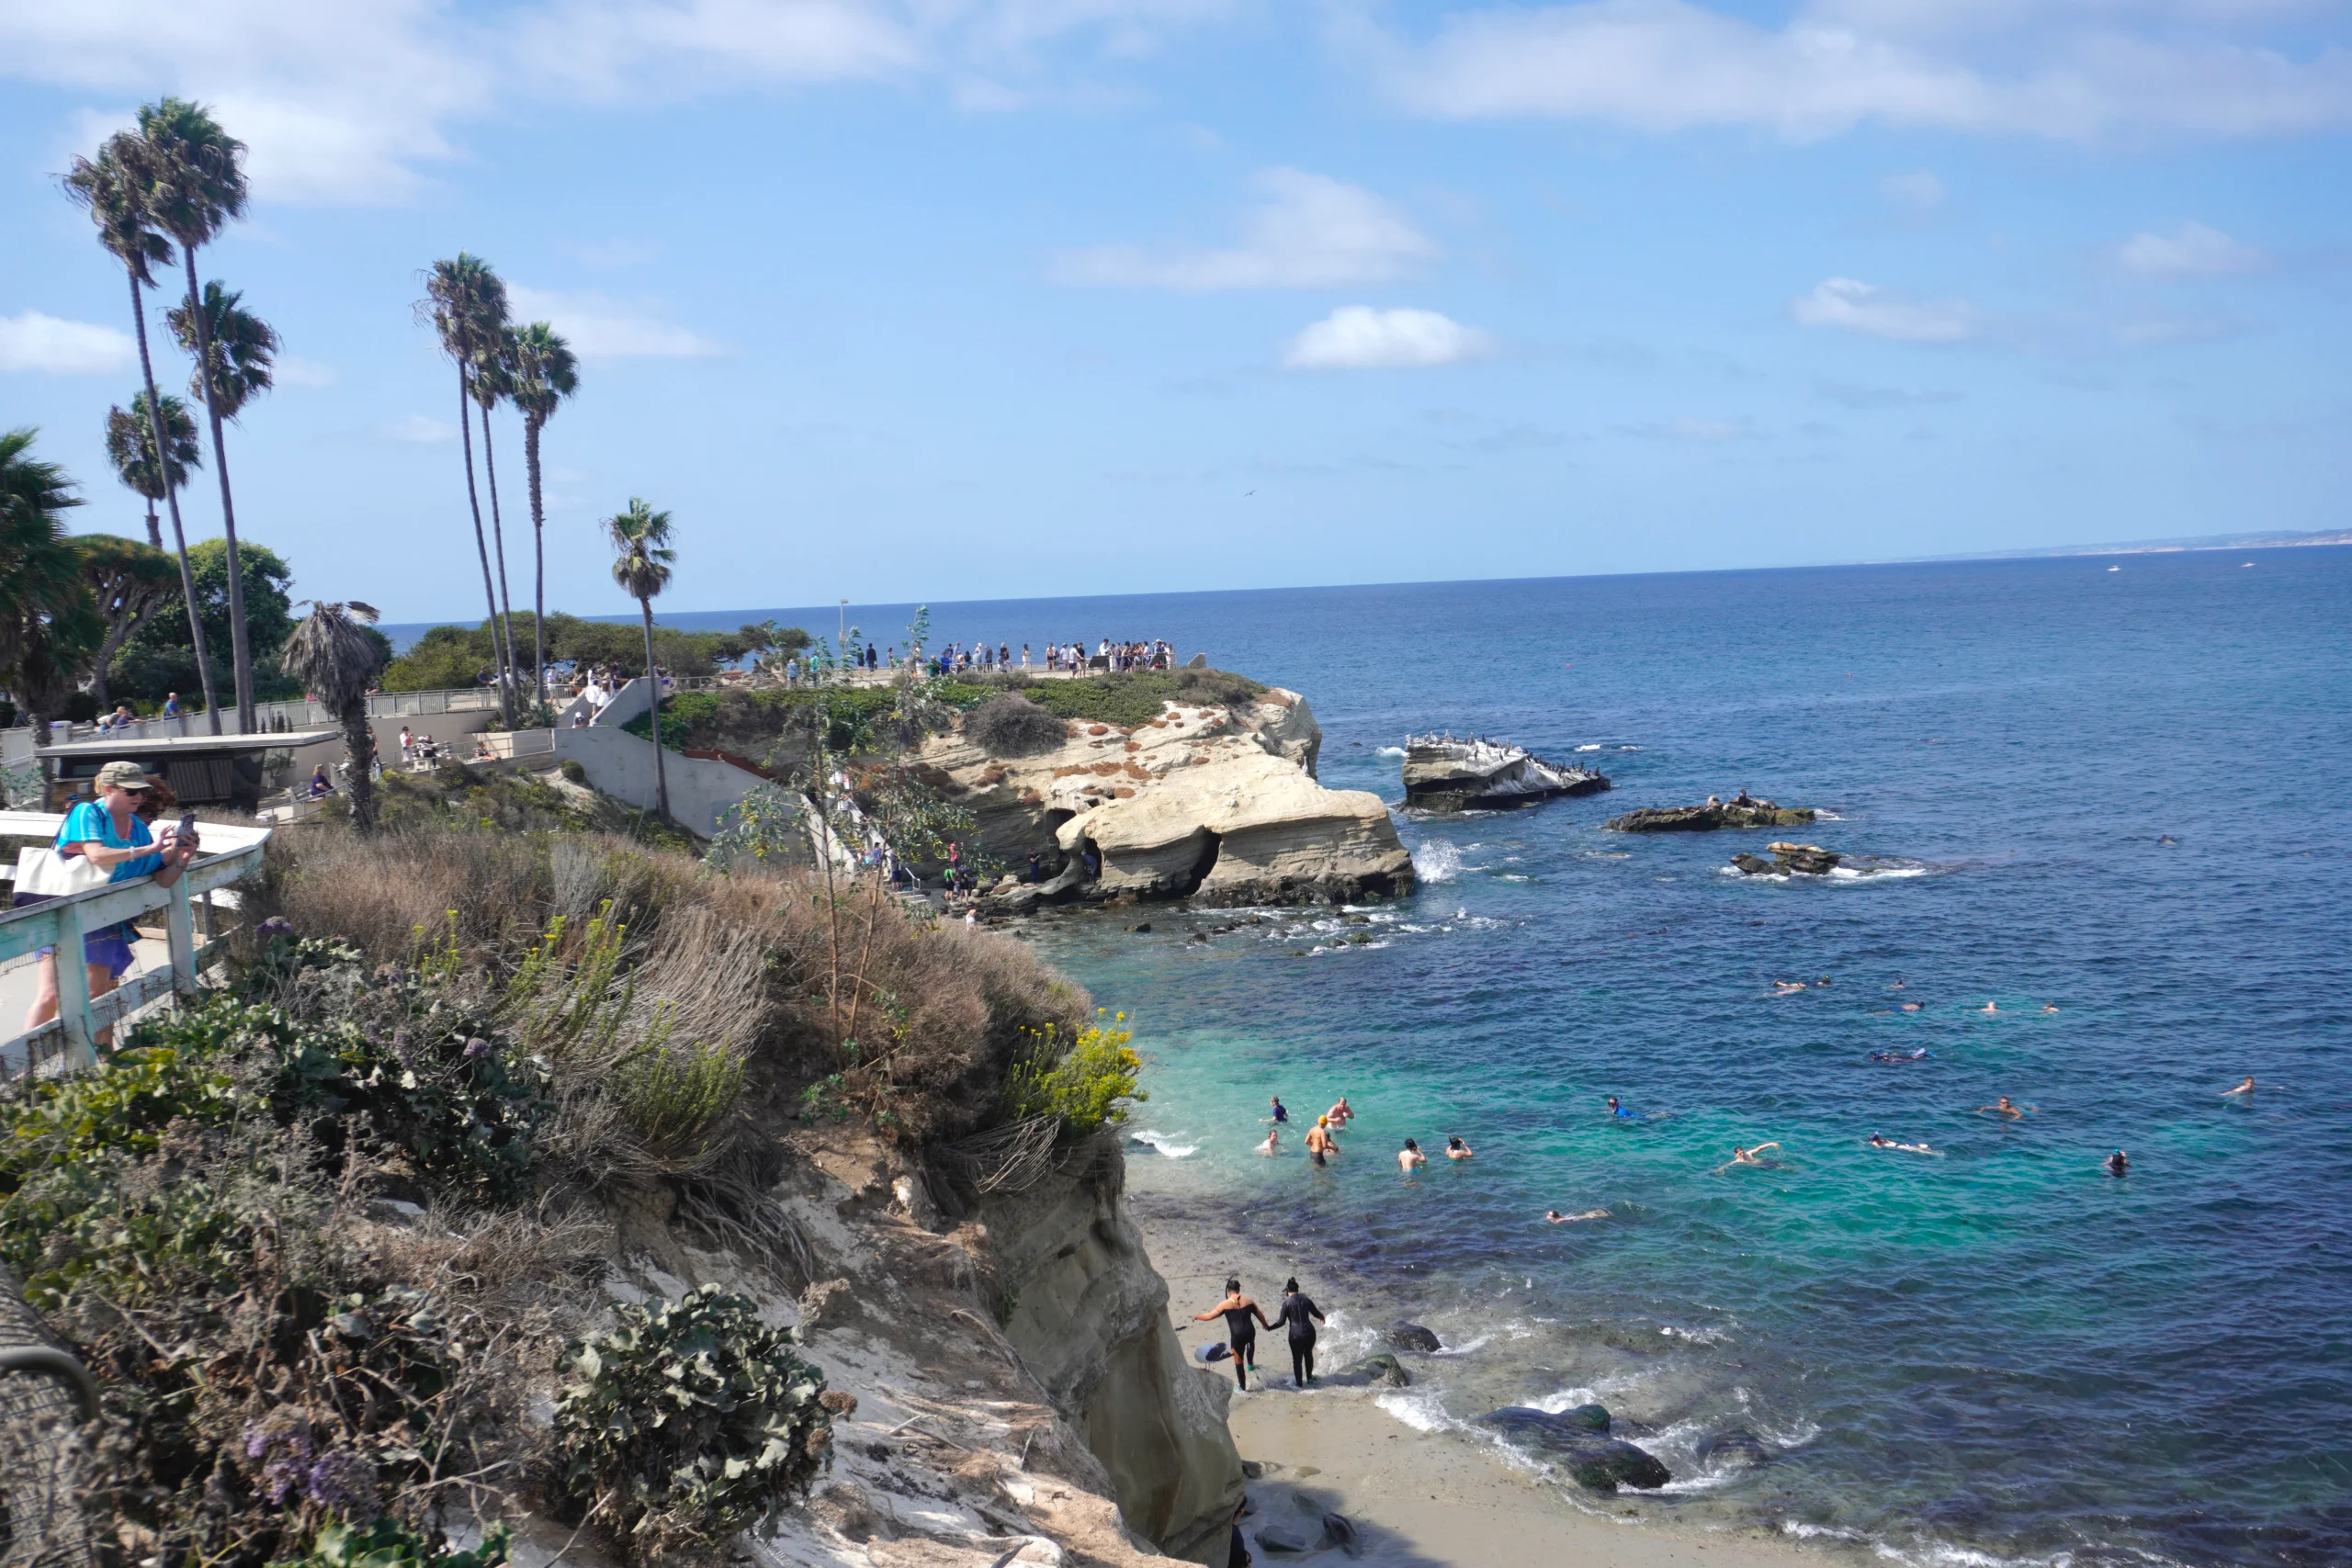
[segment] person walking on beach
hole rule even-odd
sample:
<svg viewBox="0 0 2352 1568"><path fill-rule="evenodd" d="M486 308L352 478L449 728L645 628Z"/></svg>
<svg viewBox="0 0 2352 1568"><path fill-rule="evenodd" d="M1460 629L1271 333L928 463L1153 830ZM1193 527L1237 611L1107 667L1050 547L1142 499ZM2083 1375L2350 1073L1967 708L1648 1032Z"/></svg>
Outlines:
<svg viewBox="0 0 2352 1568"><path fill-rule="evenodd" d="M1301 1292L1297 1280L1293 1278L1284 1280L1284 1297L1274 1321L1285 1325L1293 1369L1294 1387L1303 1389L1312 1384L1314 1374L1314 1351L1317 1339L1316 1324L1327 1321L1311 1299Z"/></svg>
<svg viewBox="0 0 2352 1568"><path fill-rule="evenodd" d="M1256 1328L1261 1323L1271 1331L1275 1325L1250 1297L1242 1293L1238 1278L1229 1278L1225 1283L1226 1298L1206 1312L1193 1314L1193 1321L1206 1322L1221 1317L1226 1321L1238 1388L1248 1391L1248 1374L1256 1371L1254 1360Z"/></svg>

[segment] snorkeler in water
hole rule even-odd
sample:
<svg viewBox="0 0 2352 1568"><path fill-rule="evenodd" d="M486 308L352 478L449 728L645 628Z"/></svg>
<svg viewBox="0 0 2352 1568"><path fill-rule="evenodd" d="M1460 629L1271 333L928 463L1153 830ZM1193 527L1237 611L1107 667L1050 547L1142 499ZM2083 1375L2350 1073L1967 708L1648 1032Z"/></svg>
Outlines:
<svg viewBox="0 0 2352 1568"><path fill-rule="evenodd" d="M1974 1108L1976 1113L1991 1112L2012 1120L2020 1119L2028 1113L2040 1111L2038 1106L2018 1106L2007 1095L1998 1096L1996 1104Z"/></svg>
<svg viewBox="0 0 2352 1568"><path fill-rule="evenodd" d="M2256 1079L2252 1076L2248 1076L2239 1084L2229 1089L2222 1091L2221 1097L2224 1099L2251 1096L2256 1089Z"/></svg>
<svg viewBox="0 0 2352 1568"><path fill-rule="evenodd" d="M1887 1051L1874 1051L1870 1054L1870 1060L1879 1063L1898 1064L1930 1059L1933 1054L1929 1049L1922 1047L1908 1053Z"/></svg>
<svg viewBox="0 0 2352 1568"><path fill-rule="evenodd" d="M1876 1148L1910 1152L1924 1155L1935 1155L1939 1153L1925 1144L1907 1144L1893 1141L1875 1132L1866 1140L1870 1146Z"/></svg>
<svg viewBox="0 0 2352 1568"><path fill-rule="evenodd" d="M1407 1138L1396 1157L1403 1172L1408 1175L1427 1165L1427 1156L1419 1147L1415 1139Z"/></svg>
<svg viewBox="0 0 2352 1568"><path fill-rule="evenodd" d="M2103 1168L2109 1176L2120 1179L2126 1177L2129 1171L2129 1160L2124 1151L2117 1149L2103 1163Z"/></svg>
<svg viewBox="0 0 2352 1568"><path fill-rule="evenodd" d="M1599 1208L1574 1214L1564 1214L1556 1210L1547 1210L1544 1219L1549 1224L1575 1223L1609 1217L1609 1211L1604 1208Z"/></svg>
<svg viewBox="0 0 2352 1568"><path fill-rule="evenodd" d="M1607 1097L1606 1105L1613 1118L1624 1121L1634 1121L1638 1119L1634 1112L1622 1104L1618 1097L1612 1095Z"/></svg>
<svg viewBox="0 0 2352 1568"><path fill-rule="evenodd" d="M1475 1151L1458 1135L1450 1135L1444 1152L1450 1160L1466 1160L1475 1157Z"/></svg>

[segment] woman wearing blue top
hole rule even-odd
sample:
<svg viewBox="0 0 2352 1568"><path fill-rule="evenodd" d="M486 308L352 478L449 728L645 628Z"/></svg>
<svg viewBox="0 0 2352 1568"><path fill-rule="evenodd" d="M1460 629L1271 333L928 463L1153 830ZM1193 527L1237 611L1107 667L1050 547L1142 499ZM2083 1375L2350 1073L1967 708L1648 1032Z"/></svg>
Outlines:
<svg viewBox="0 0 2352 1568"><path fill-rule="evenodd" d="M103 765L96 780L97 799L74 805L58 832L54 849L62 857L82 856L93 866L109 869L112 883L151 874L159 886L175 883L198 851L198 840L193 833L158 849L147 824L135 812L151 782L136 763L119 760ZM132 963L130 922L126 921L84 935L89 993L95 998L113 991ZM29 1030L55 1018L59 1008L55 948L42 948L39 989L26 1026ZM97 1043L111 1043L111 1031L105 1031Z"/></svg>

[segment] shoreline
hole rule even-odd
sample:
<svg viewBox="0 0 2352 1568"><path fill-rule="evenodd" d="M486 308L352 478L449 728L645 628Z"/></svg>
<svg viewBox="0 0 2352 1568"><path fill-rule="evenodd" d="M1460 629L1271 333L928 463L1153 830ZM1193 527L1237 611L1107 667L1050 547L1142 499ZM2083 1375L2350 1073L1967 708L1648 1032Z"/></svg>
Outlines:
<svg viewBox="0 0 2352 1568"><path fill-rule="evenodd" d="M1295 1558L1270 1553L1256 1540L1261 1526L1283 1526L1313 1546L1321 1540L1319 1514L1338 1512L1357 1527L1361 1559L1388 1568L1553 1568L1563 1561L1625 1568L1815 1568L1860 1560L1825 1542L1797 1542L1758 1528L1705 1527L1673 1518L1657 1501L1634 1491L1575 1504L1534 1470L1510 1461L1500 1447L1417 1427L1376 1404L1377 1391L1334 1388L1302 1396L1291 1390L1281 1337L1261 1332L1261 1369L1273 1374L1267 1386L1233 1396L1227 1423L1245 1462L1258 1469L1248 1483L1251 1509L1242 1522L1259 1567ZM1264 1303L1289 1274L1308 1278L1310 1292L1348 1273L1330 1260L1260 1242L1180 1213L1174 1201L1128 1194L1125 1206L1142 1235L1150 1264L1170 1288L1170 1318L1191 1365L1197 1347L1223 1339L1222 1325L1192 1323L1192 1312L1210 1305L1228 1272L1238 1272L1247 1292ZM1229 1378L1229 1361L1212 1369Z"/></svg>

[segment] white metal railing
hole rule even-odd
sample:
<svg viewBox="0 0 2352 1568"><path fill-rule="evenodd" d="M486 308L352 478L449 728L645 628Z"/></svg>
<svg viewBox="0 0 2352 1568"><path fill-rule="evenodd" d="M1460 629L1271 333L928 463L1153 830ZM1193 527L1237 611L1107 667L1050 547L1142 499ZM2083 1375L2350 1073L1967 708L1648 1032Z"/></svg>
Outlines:
<svg viewBox="0 0 2352 1568"><path fill-rule="evenodd" d="M33 1071L46 1044L61 1047L62 1071L77 1071L95 1064L97 1035L138 1009L168 993L194 996L200 964L219 944L209 897L205 897L206 929L201 941L196 931L195 901L259 868L270 829L200 823L208 848L170 887L161 887L147 876L0 913L0 964L52 946L70 961L57 964L59 1016L48 1023L0 1038L0 1071ZM70 960L80 955L85 934L157 909L164 910L170 964L124 980L116 990L95 999L89 993L85 964ZM52 841L64 818L48 813L0 812L0 836Z"/></svg>

